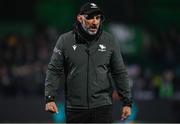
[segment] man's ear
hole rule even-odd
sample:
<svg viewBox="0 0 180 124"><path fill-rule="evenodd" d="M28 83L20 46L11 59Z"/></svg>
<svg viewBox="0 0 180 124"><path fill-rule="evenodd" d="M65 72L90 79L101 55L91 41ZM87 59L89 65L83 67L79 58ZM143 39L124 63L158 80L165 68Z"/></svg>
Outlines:
<svg viewBox="0 0 180 124"><path fill-rule="evenodd" d="M82 21L82 15L77 15L77 21L81 23Z"/></svg>

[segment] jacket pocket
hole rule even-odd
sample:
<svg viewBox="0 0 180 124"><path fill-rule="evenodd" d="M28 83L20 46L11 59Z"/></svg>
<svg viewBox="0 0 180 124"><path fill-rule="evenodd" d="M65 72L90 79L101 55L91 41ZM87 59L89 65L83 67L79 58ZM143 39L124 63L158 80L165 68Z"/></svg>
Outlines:
<svg viewBox="0 0 180 124"><path fill-rule="evenodd" d="M106 66L105 65L101 65L100 67L99 65L96 71L97 71L97 80L98 86L99 86L101 90L105 90L110 88L110 83L108 75L108 70Z"/></svg>

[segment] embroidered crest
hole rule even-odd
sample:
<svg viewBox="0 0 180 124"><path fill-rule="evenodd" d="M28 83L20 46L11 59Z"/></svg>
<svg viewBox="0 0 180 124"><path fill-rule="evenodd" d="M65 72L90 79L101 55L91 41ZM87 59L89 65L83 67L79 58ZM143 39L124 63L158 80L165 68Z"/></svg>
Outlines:
<svg viewBox="0 0 180 124"><path fill-rule="evenodd" d="M104 44L99 44L99 47L101 47L97 50L102 52L105 51L106 51L106 46L102 45Z"/></svg>
<svg viewBox="0 0 180 124"><path fill-rule="evenodd" d="M91 8L97 8L97 5L94 3L89 4L91 5Z"/></svg>

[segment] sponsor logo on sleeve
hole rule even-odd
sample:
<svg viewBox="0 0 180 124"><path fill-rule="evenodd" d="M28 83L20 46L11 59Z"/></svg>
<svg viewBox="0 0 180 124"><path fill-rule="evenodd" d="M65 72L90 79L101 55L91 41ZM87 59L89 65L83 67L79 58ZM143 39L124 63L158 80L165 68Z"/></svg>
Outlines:
<svg viewBox="0 0 180 124"><path fill-rule="evenodd" d="M61 55L62 51L59 49L55 47L53 51L53 52L58 54Z"/></svg>

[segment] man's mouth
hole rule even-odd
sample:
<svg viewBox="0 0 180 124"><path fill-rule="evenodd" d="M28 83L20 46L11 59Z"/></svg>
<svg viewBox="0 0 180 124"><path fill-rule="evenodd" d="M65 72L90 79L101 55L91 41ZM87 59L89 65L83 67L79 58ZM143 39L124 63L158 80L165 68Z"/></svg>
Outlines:
<svg viewBox="0 0 180 124"><path fill-rule="evenodd" d="M98 30L95 28L90 28L91 33L92 32L96 32Z"/></svg>
<svg viewBox="0 0 180 124"><path fill-rule="evenodd" d="M88 29L92 32L96 32L97 31L97 27L91 27Z"/></svg>

